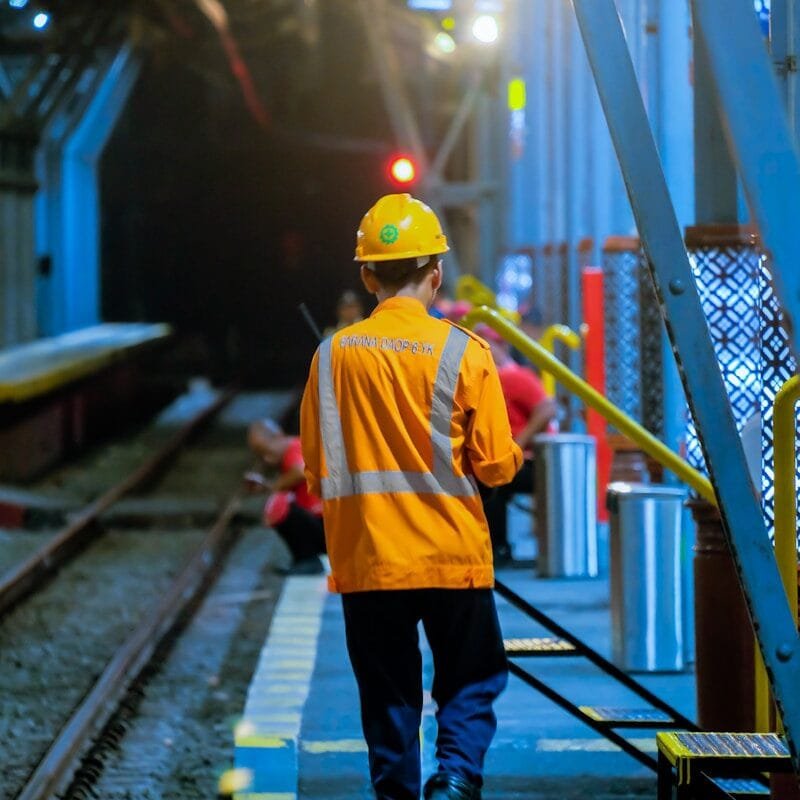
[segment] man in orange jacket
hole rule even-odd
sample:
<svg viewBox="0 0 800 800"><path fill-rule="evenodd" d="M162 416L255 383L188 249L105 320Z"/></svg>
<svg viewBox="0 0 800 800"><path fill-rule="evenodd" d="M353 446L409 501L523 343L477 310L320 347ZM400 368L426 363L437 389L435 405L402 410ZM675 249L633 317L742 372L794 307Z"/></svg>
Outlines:
<svg viewBox="0 0 800 800"><path fill-rule="evenodd" d="M370 317L326 339L314 355L301 409L301 438L309 490L322 497L327 548L331 564L330 589L342 595L348 651L359 688L363 730L368 746L371 778L379 800L417 800L421 784L419 742L422 701L421 659L416 625L422 623L433 654L435 671L432 693L438 707L437 772L425 785L426 800L479 800L484 758L497 725L492 705L507 683L507 666L492 590L494 580L491 544L476 480L493 487L511 481L522 463L522 453L512 439L501 387L488 345L476 335L427 313L442 282L441 255L449 249L437 218L429 208L405 193L382 197L365 216L358 231L356 253L365 287L380 301Z"/></svg>

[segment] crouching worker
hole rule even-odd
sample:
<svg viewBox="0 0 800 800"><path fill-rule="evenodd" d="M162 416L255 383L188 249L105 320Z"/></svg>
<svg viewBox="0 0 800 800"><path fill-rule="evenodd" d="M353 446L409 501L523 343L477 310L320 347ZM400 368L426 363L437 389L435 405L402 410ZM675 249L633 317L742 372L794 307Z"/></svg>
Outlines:
<svg viewBox="0 0 800 800"><path fill-rule="evenodd" d="M275 480L270 482L250 473L246 477L251 486L257 486L270 492L264 508L264 523L275 530L286 544L294 562L286 574L321 574L324 570L319 555L325 552L324 533L322 519L322 505L320 499L309 492L304 473L304 465L299 438L286 435L278 425L271 420L265 419L253 423L248 430L248 446L267 467L277 468L279 475Z"/></svg>
<svg viewBox="0 0 800 800"><path fill-rule="evenodd" d="M384 196L364 217L357 235L356 257L365 287L380 303L370 317L325 340L314 356L301 408L301 438L309 488L321 496L331 571L329 587L342 595L347 647L359 689L363 730L368 747L372 782L378 800L417 800L421 788L419 731L423 699L418 623L422 624L434 657L433 697L438 707L437 771L423 787L426 800L477 800L481 795L484 758L497 726L492 704L507 684L507 665L493 595L492 548L476 480L493 487L511 481L522 463L522 453L512 438L498 375L487 343L472 333L427 313L442 282L442 256L449 248L434 212L406 193Z"/></svg>

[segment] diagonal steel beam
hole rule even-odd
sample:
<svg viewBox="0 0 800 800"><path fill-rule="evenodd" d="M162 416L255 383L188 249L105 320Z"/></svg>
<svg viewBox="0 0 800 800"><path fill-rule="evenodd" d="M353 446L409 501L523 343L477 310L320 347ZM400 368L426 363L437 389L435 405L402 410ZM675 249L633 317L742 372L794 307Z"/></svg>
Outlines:
<svg viewBox="0 0 800 800"><path fill-rule="evenodd" d="M729 146L743 183L749 207L758 224L761 240L770 256L775 286L786 316L795 357L800 354L800 238L797 234L797 224L800 217L800 166L778 86L753 9L753 4L747 0L692 0L697 33L705 44L721 109Z"/></svg>
<svg viewBox="0 0 800 800"><path fill-rule="evenodd" d="M409 148L423 172L427 172L428 160L419 126L406 91L398 55L392 41L390 32L386 24L386 11L385 0L357 0L367 38L373 64L378 74L386 106L395 136L397 146L401 148Z"/></svg>
<svg viewBox="0 0 800 800"><path fill-rule="evenodd" d="M699 429L704 453L760 645L782 716L796 768L800 735L800 653L797 631L788 607L760 509L748 473L740 442L679 228L614 0L572 0L637 224L688 399Z"/></svg>
<svg viewBox="0 0 800 800"><path fill-rule="evenodd" d="M434 179L441 180L442 173L463 129L473 110L480 94L484 75L482 69L473 73L467 89L436 153L430 168L430 174Z"/></svg>

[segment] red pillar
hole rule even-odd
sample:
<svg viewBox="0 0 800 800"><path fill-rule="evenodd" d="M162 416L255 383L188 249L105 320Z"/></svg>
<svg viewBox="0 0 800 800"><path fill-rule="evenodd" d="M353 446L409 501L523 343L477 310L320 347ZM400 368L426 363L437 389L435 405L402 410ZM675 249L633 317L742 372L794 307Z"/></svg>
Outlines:
<svg viewBox="0 0 800 800"><path fill-rule="evenodd" d="M603 278L602 269L598 267L584 267L582 271L582 310L584 323L587 327L584 347L586 380L597 391L605 396L603 299ZM587 427L589 434L595 438L597 458L597 481L598 519L605 522L609 519L605 501L605 492L610 476L612 452L608 442L606 421L599 413L591 409L587 409Z"/></svg>

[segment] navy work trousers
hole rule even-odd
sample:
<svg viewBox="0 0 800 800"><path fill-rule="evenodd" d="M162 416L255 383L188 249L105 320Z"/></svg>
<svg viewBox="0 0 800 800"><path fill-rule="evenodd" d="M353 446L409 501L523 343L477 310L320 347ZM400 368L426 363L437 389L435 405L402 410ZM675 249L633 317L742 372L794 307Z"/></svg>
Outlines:
<svg viewBox="0 0 800 800"><path fill-rule="evenodd" d="M436 752L440 772L460 777L482 786L483 761L497 727L492 704L507 684L508 669L492 589L414 589L360 592L342 595L348 651L359 689L363 731L368 746L370 773L378 800L418 800L421 784L419 731L422 707L422 667L417 625L421 621L434 657L433 698L437 705L438 734Z"/></svg>

